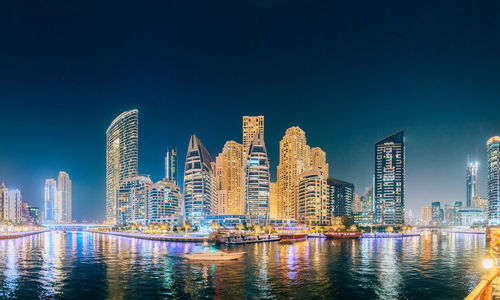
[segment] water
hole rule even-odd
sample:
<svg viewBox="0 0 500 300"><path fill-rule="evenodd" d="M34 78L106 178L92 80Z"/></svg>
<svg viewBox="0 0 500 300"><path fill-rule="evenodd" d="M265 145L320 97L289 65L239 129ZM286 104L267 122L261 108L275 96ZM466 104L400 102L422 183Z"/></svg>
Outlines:
<svg viewBox="0 0 500 300"><path fill-rule="evenodd" d="M315 238L293 244L265 243L230 247L234 251L243 250L248 254L240 261L217 263L192 263L180 258L185 252L203 250L204 245L153 241L101 235L85 232L70 232L65 235L53 232L12 240L0 240L0 298L41 299L144 299L172 298L287 299L462 299L474 288L483 272L481 261L485 251L485 241L482 235L451 234L444 236L440 234L400 239L371 239L336 241Z"/></svg>

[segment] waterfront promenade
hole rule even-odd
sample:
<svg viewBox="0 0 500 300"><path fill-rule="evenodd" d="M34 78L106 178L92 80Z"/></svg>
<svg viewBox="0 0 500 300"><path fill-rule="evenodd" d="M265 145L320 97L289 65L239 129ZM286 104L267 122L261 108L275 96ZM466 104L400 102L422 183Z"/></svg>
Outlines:
<svg viewBox="0 0 500 300"><path fill-rule="evenodd" d="M0 240L11 239L23 237L36 234L42 233L47 231L49 230L39 230L35 231L19 232L0 233Z"/></svg>
<svg viewBox="0 0 500 300"><path fill-rule="evenodd" d="M183 242L202 242L209 241L208 235L184 235L158 234L136 233L119 232L107 231L90 231L92 232L101 234L106 235L110 235L126 237L160 241Z"/></svg>

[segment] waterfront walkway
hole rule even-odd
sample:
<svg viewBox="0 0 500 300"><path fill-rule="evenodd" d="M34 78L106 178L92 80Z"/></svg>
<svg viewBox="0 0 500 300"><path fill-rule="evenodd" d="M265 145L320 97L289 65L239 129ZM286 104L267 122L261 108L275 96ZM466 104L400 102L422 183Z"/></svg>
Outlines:
<svg viewBox="0 0 500 300"><path fill-rule="evenodd" d="M49 230L39 230L37 231L19 232L1 233L0 234L0 240L11 239L23 237L36 234L42 233L47 231Z"/></svg>
<svg viewBox="0 0 500 300"><path fill-rule="evenodd" d="M118 232L108 231L110 232L104 231L90 231L92 232L107 235L121 236L124 237L135 238L151 240L167 241L178 242L202 242L209 241L208 236L204 236L200 235L199 236L187 235L166 235L156 234L136 233Z"/></svg>

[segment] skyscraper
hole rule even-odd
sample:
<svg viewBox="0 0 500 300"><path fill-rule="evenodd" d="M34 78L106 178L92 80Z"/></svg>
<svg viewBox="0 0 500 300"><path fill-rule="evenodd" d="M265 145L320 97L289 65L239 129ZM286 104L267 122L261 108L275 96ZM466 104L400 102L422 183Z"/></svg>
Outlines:
<svg viewBox="0 0 500 300"><path fill-rule="evenodd" d="M297 221L313 226L330 224L332 215L331 212L331 206L327 181L323 173L323 170L317 168L304 172L297 177L294 189L295 202L297 203Z"/></svg>
<svg viewBox="0 0 500 300"><path fill-rule="evenodd" d="M437 202L432 202L431 206L432 208L431 212L432 216L432 223L435 225L440 225L443 217L441 206L439 201L435 201Z"/></svg>
<svg viewBox="0 0 500 300"><path fill-rule="evenodd" d="M312 147L310 153L310 157L311 163L310 168L313 169L317 169L321 170L321 172L325 179L328 178L329 172L329 165L326 161L326 153L319 147Z"/></svg>
<svg viewBox="0 0 500 300"><path fill-rule="evenodd" d="M3 180L0 186L0 220L1 222L4 218L4 206L5 198L8 196L5 194L8 190L5 185L4 181Z"/></svg>
<svg viewBox="0 0 500 300"><path fill-rule="evenodd" d="M404 224L404 218L405 181L405 155L404 132L400 131L381 140L375 144L375 201L374 222L380 224Z"/></svg>
<svg viewBox="0 0 500 300"><path fill-rule="evenodd" d="M265 224L269 218L270 182L270 167L263 135L258 131L255 135L253 141L250 146L245 165L245 213L250 223L256 223Z"/></svg>
<svg viewBox="0 0 500 300"><path fill-rule="evenodd" d="M254 139L255 134L259 131L264 139L264 116L243 116L243 152L244 158L248 153L250 145Z"/></svg>
<svg viewBox="0 0 500 300"><path fill-rule="evenodd" d="M279 197L278 208L279 218L292 219L296 219L296 204L293 195L293 187L299 174L309 170L311 162L310 157L310 148L307 144L305 133L303 130L296 126L287 129L284 137L280 142L280 160L277 168L278 172L277 182L278 186L278 199Z"/></svg>
<svg viewBox="0 0 500 300"><path fill-rule="evenodd" d="M327 182L328 186L330 214L335 217L349 216L353 217L353 206L352 208L354 197L354 184L337 179L332 178L328 178Z"/></svg>
<svg viewBox="0 0 500 300"><path fill-rule="evenodd" d="M117 193L117 224L138 223L145 224L148 216L148 197L149 189L153 184L148 176L142 176L138 175L138 176L127 178L122 182Z"/></svg>
<svg viewBox="0 0 500 300"><path fill-rule="evenodd" d="M488 213L487 215L489 220L496 220L498 223L500 220L500 136L494 136L487 141L488 169Z"/></svg>
<svg viewBox="0 0 500 300"><path fill-rule="evenodd" d="M181 214L182 197L180 189L174 182L167 179L168 180L161 180L150 187L148 201L149 206L148 209L148 218L150 222L165 222L172 219L169 217L178 216Z"/></svg>
<svg viewBox="0 0 500 300"><path fill-rule="evenodd" d="M123 113L113 120L106 132L106 221L109 223L116 223L117 192L121 184L125 179L133 177L138 174L138 111L134 109Z"/></svg>
<svg viewBox="0 0 500 300"><path fill-rule="evenodd" d="M466 179L466 206L468 207L472 207L472 201L477 195L478 197L478 164L479 163L475 162L474 163L470 162L469 158L469 156L467 160Z"/></svg>
<svg viewBox="0 0 500 300"><path fill-rule="evenodd" d="M165 178L171 181L175 184L177 184L178 178L178 164L177 149L173 147L169 146L166 153L165 160Z"/></svg>
<svg viewBox="0 0 500 300"><path fill-rule="evenodd" d="M4 220L9 221L16 223L21 223L21 212L22 200L21 193L19 189L9 190L4 191Z"/></svg>
<svg viewBox="0 0 500 300"><path fill-rule="evenodd" d="M56 180L52 179L46 179L45 184L44 208L44 222L49 223L55 223L56 221L56 214L57 216L56 207L56 198L58 197L57 192L57 184Z"/></svg>
<svg viewBox="0 0 500 300"><path fill-rule="evenodd" d="M432 208L429 206L423 206L422 209L422 220L425 226L426 225L427 225L431 222L432 218Z"/></svg>
<svg viewBox="0 0 500 300"><path fill-rule="evenodd" d="M269 216L271 219L275 219L279 218L279 194L277 182L270 182L270 190L269 205L270 207L269 212Z"/></svg>
<svg viewBox="0 0 500 300"><path fill-rule="evenodd" d="M215 164L210 155L196 135L192 135L190 139L186 157L184 176L184 208L185 218L194 225L199 225L210 215L214 213L216 209L216 203L215 168Z"/></svg>
<svg viewBox="0 0 500 300"><path fill-rule="evenodd" d="M61 197L57 200L58 206L56 209L57 215L56 222L61 223L71 223L72 219L72 183L67 173L60 170L57 183L58 197Z"/></svg>
<svg viewBox="0 0 500 300"><path fill-rule="evenodd" d="M224 214L239 215L244 215L244 186L243 182L244 178L243 165L243 146L235 141L229 141L225 143L223 150L216 159L216 166L218 169L218 177L217 181L219 190L218 194L222 196L220 203L225 203L225 207L221 207Z"/></svg>

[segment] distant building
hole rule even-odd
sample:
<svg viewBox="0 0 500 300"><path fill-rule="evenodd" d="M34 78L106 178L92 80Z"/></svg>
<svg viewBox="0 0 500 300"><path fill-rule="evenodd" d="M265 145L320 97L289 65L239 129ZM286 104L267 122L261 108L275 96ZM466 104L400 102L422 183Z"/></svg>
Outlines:
<svg viewBox="0 0 500 300"><path fill-rule="evenodd" d="M146 224L148 216L148 199L149 189L153 184L149 177L145 176L134 176L136 177L126 178L121 184L117 194L117 224L121 224L121 225L129 223Z"/></svg>
<svg viewBox="0 0 500 300"><path fill-rule="evenodd" d="M488 166L488 212L487 216L490 221L496 223L500 223L500 136L494 136L488 140L487 144Z"/></svg>
<svg viewBox="0 0 500 300"><path fill-rule="evenodd" d="M310 166L311 170L318 169L320 170L323 175L324 178L327 179L329 175L329 165L326 161L326 153L319 147L312 147L310 151L310 161L311 159Z"/></svg>
<svg viewBox="0 0 500 300"><path fill-rule="evenodd" d="M121 185L126 179L137 176L138 172L138 110L134 109L129 111L124 112L114 119L106 131L106 221L115 225L117 217L117 193Z"/></svg>
<svg viewBox="0 0 500 300"><path fill-rule="evenodd" d="M186 157L184 176L184 208L185 218L194 225L200 225L206 218L214 213L216 209L217 199L215 175L215 165L209 153L203 145L196 135L192 135L189 144Z"/></svg>
<svg viewBox="0 0 500 300"><path fill-rule="evenodd" d="M422 221L424 225L429 225L432 220L432 210L431 206L423 206L422 209Z"/></svg>
<svg viewBox="0 0 500 300"><path fill-rule="evenodd" d="M244 173L245 179L244 185L245 187L244 199L245 207L245 214L248 220L253 224L265 224L269 218L270 208L270 165L263 136L259 131L254 135L254 139L250 146L245 161Z"/></svg>
<svg viewBox="0 0 500 300"><path fill-rule="evenodd" d="M327 182L328 186L329 199L330 203L330 215L333 217L340 217L345 215L353 217L352 207L354 194L354 184L337 179L332 178L328 178Z"/></svg>
<svg viewBox="0 0 500 300"><path fill-rule="evenodd" d="M225 143L222 153L219 154L216 159L216 179L217 193L221 198L217 206L219 208L217 214L243 215L245 207L244 204L244 175L243 152L243 146L235 141L229 141Z"/></svg>
<svg viewBox="0 0 500 300"><path fill-rule="evenodd" d="M4 206L5 198L8 196L4 194L8 191L8 190L5 185L5 183L3 180L0 186L0 221L4 220Z"/></svg>
<svg viewBox="0 0 500 300"><path fill-rule="evenodd" d="M28 207L29 215L35 224L42 224L43 222L43 216L39 208L37 207Z"/></svg>
<svg viewBox="0 0 500 300"><path fill-rule="evenodd" d="M261 138L264 139L264 116L243 116L242 133L243 131L243 155L245 158L248 153L251 142L252 143L257 132L261 133Z"/></svg>
<svg viewBox="0 0 500 300"><path fill-rule="evenodd" d="M165 179L150 186L148 193L148 221L157 223L162 222L167 222L171 221L173 216L181 217L182 209L182 195L179 187L174 182L167 179Z"/></svg>
<svg viewBox="0 0 500 300"><path fill-rule="evenodd" d="M297 222L311 226L324 225L329 225L331 222L331 214L329 188L321 169L315 169L302 173L297 178L294 187L294 191L295 203L297 203Z"/></svg>
<svg viewBox="0 0 500 300"><path fill-rule="evenodd" d="M270 201L269 199L270 205L270 218L273 219L278 219L279 215L279 203L278 187L277 182L270 182Z"/></svg>
<svg viewBox="0 0 500 300"><path fill-rule="evenodd" d="M56 223L56 199L59 199L59 196L57 194L57 184L56 180L52 179L46 179L45 184L44 208L44 222L49 223Z"/></svg>
<svg viewBox="0 0 500 300"><path fill-rule="evenodd" d="M166 153L165 160L165 178L169 180L175 184L177 184L178 180L178 162L177 149L173 147L169 146Z"/></svg>
<svg viewBox="0 0 500 300"><path fill-rule="evenodd" d="M473 198L478 196L478 164L477 162L471 163L468 157L466 173L466 206L468 207L472 207L472 202Z"/></svg>
<svg viewBox="0 0 500 300"><path fill-rule="evenodd" d="M485 212L487 212L488 206L488 198L484 198L477 196L476 196L472 198L472 207L479 208L480 208Z"/></svg>
<svg viewBox="0 0 500 300"><path fill-rule="evenodd" d="M453 205L445 205L444 212L444 220L446 224L450 226L455 225L456 215L455 206Z"/></svg>
<svg viewBox="0 0 500 300"><path fill-rule="evenodd" d="M14 190L10 190L4 191L4 200L3 209L4 207L3 215L5 221L10 221L16 223L21 223L21 214L22 198L20 190L16 189Z"/></svg>
<svg viewBox="0 0 500 300"><path fill-rule="evenodd" d="M437 202L432 202L432 221L431 221L433 225L441 225L443 218L443 212L441 208L441 205L439 201L435 201Z"/></svg>
<svg viewBox="0 0 500 300"><path fill-rule="evenodd" d="M481 226L485 225L486 219L483 211L479 208L469 207L464 207L466 208L459 209L457 213L458 219L460 222L455 225L468 226Z"/></svg>
<svg viewBox="0 0 500 300"><path fill-rule="evenodd" d="M375 203L374 222L380 224L404 224L404 218L405 181L405 151L404 132L400 131L381 140L375 144Z"/></svg>
<svg viewBox="0 0 500 300"><path fill-rule="evenodd" d="M211 216L208 216L206 220L206 224L210 224L214 221L218 222L221 226L228 228L234 228L239 224L243 224L248 223L245 215L215 215Z"/></svg>
<svg viewBox="0 0 500 300"><path fill-rule="evenodd" d="M57 195L59 199L56 202L56 207L55 211L56 215L55 221L58 223L72 223L72 183L67 172L61 171L60 170L57 183Z"/></svg>

